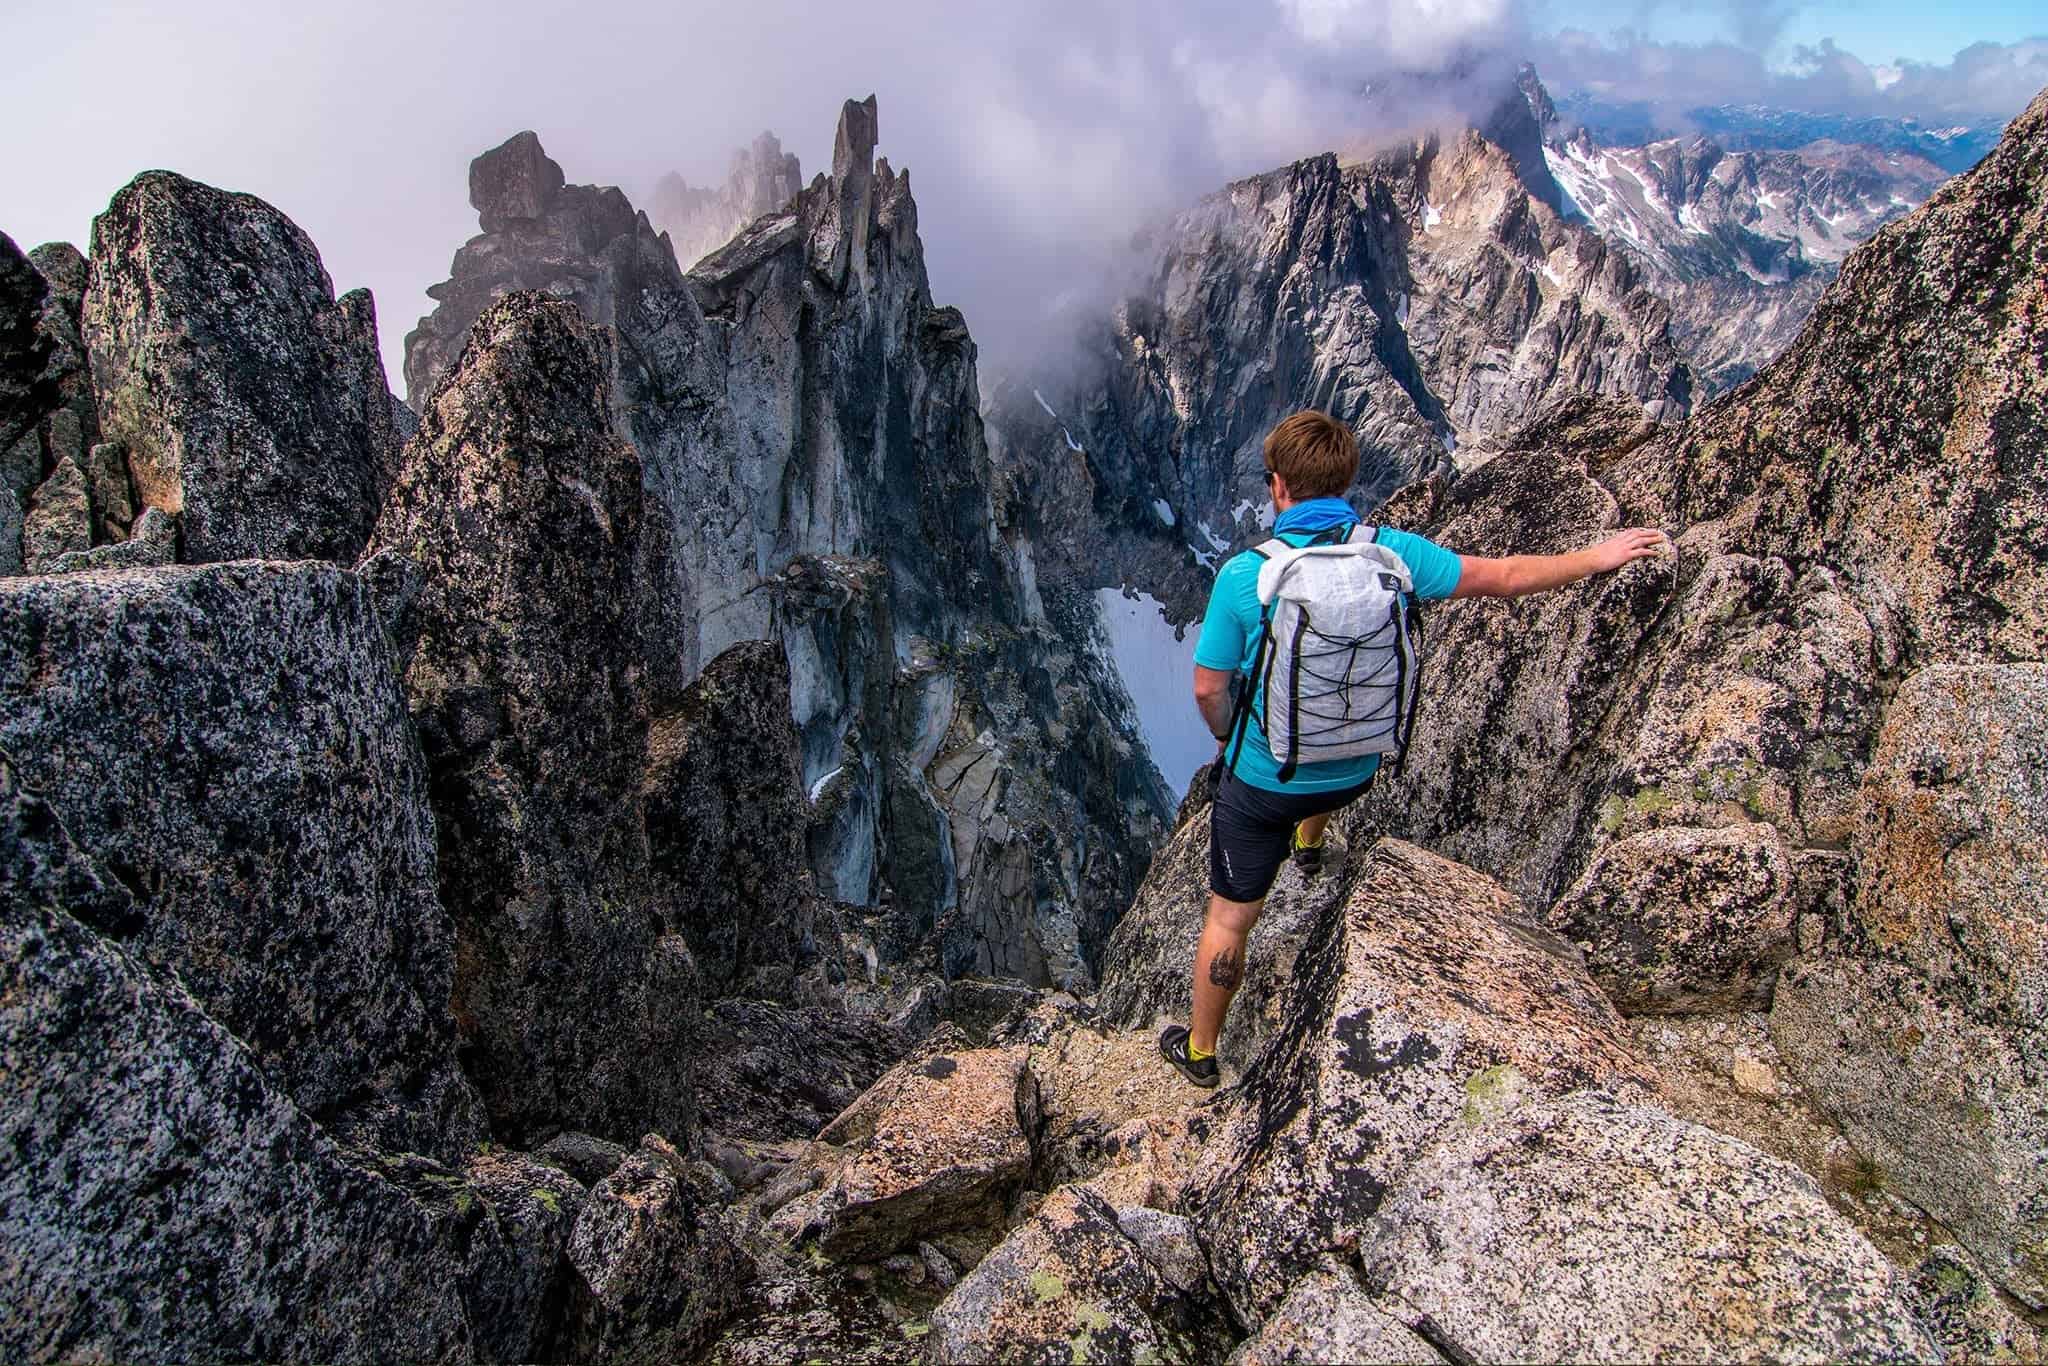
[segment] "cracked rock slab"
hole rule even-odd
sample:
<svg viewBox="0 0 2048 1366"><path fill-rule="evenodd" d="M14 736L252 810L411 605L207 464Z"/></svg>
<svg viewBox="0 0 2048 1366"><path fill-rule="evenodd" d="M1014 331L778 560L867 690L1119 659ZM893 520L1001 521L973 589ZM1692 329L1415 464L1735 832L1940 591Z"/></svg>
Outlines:
<svg viewBox="0 0 2048 1366"><path fill-rule="evenodd" d="M1445 1359L1420 1336L1372 1300L1351 1266L1336 1258L1330 1258L1296 1282L1256 1336L1241 1344L1229 1359L1228 1366L1313 1366L1317 1363L1423 1363L1434 1366Z"/></svg>
<svg viewBox="0 0 2048 1366"><path fill-rule="evenodd" d="M1573 950L1532 923L1525 909L1491 879L1410 845L1384 839L1365 856L1348 899L1320 918L1298 961L1282 1027L1218 1108L1222 1113L1182 1196L1202 1232L1215 1274L1241 1320L1256 1327L1278 1304L1293 1281L1328 1252L1354 1243L1411 1164L1447 1128L1480 1124L1521 1099L1597 1085L1651 1088L1655 1073L1636 1056L1621 1019L1588 977Z"/></svg>
<svg viewBox="0 0 2048 1366"><path fill-rule="evenodd" d="M881 1257L940 1231L1001 1223L1003 1203L1030 1171L1033 1139L1039 1125L1039 1089L1023 1048L946 1051L943 1037L889 1072L824 1130L803 1163L817 1180L817 1188L790 1201L773 1216L772 1226L792 1239L813 1235L827 1257L862 1259Z"/></svg>
<svg viewBox="0 0 2048 1366"><path fill-rule="evenodd" d="M926 1360L937 1365L997 1360L1152 1361L1189 1364L1217 1359L1229 1338L1187 1220L1144 1208L1116 1208L1088 1185L1060 1187L961 1282L932 1314Z"/></svg>
<svg viewBox="0 0 2048 1366"><path fill-rule="evenodd" d="M1849 1360L1936 1361L1940 1355L1905 1302L1899 1271L1828 1205L1810 1178L1738 1141L1602 1092L1588 1091L1528 1105L1479 1128L1455 1130L1413 1167L1367 1235L1359 1253L1368 1286L1402 1318L1474 1361Z"/></svg>

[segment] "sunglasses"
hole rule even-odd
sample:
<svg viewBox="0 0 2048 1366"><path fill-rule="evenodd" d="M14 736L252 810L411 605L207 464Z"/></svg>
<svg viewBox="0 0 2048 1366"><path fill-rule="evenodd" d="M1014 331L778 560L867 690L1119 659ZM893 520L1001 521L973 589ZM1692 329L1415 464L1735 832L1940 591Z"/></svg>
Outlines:
<svg viewBox="0 0 2048 1366"><path fill-rule="evenodd" d="M1270 489L1274 482L1277 472L1273 469L1269 467L1264 470L1264 479L1266 486Z"/></svg>

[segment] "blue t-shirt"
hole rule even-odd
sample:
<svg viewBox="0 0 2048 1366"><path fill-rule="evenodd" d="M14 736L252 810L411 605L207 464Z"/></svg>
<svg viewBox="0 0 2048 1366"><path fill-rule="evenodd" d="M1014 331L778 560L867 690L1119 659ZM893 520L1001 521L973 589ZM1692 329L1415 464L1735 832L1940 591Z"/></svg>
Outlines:
<svg viewBox="0 0 2048 1366"><path fill-rule="evenodd" d="M1248 675L1255 661L1261 631L1261 609L1257 594L1257 579L1263 559L1246 551L1230 559L1217 574L1193 659L1199 667ZM1306 793L1336 791L1360 784L1377 771L1379 755L1299 765L1290 781L1283 782L1254 707L1233 770L1246 784L1275 792ZM1450 598L1461 578L1459 556L1421 536L1383 527L1377 540L1407 563L1418 600ZM1305 545L1319 530L1356 522L1356 513L1342 499L1326 498L1297 503L1277 520L1274 535L1292 545Z"/></svg>

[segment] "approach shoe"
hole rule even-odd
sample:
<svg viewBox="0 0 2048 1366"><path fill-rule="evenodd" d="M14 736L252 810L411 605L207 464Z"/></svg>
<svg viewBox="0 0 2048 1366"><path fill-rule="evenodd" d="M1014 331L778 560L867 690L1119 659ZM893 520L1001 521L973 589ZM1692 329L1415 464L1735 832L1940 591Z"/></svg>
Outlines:
<svg viewBox="0 0 2048 1366"><path fill-rule="evenodd" d="M1324 864L1324 844L1308 845L1301 844L1297 830L1292 840L1290 855L1292 862L1305 879L1314 879L1322 872Z"/></svg>
<svg viewBox="0 0 2048 1366"><path fill-rule="evenodd" d="M1163 1057L1198 1087L1213 1088L1219 1084L1220 1076L1217 1060L1213 1056L1197 1060L1189 1056L1189 1030L1174 1024L1162 1031L1159 1040L1159 1048Z"/></svg>

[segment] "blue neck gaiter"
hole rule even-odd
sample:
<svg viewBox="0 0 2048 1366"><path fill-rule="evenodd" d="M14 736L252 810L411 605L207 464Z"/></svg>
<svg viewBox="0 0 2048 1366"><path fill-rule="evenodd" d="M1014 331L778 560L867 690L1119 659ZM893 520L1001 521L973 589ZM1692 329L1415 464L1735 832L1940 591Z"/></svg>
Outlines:
<svg viewBox="0 0 2048 1366"><path fill-rule="evenodd" d="M1348 502L1339 497L1321 497L1302 501L1280 515L1275 524L1274 532L1313 533L1357 522L1361 519Z"/></svg>

